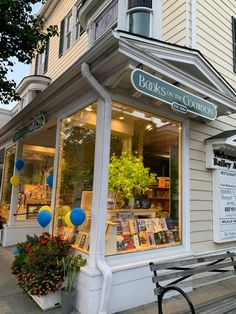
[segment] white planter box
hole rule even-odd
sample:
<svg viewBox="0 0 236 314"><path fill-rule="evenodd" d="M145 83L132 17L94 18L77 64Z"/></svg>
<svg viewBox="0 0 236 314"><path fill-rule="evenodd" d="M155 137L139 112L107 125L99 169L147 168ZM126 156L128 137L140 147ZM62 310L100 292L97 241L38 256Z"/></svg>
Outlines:
<svg viewBox="0 0 236 314"><path fill-rule="evenodd" d="M32 298L41 308L41 309L45 311L46 310L51 309L57 307L59 307L61 304L61 292L56 292L58 293L51 293L45 296L41 296L33 295L29 294Z"/></svg>

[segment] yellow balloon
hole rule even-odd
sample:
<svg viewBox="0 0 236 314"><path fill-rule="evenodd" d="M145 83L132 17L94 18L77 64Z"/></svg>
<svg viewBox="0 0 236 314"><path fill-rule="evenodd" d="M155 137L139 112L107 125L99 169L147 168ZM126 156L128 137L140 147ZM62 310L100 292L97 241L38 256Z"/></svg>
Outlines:
<svg viewBox="0 0 236 314"><path fill-rule="evenodd" d="M43 210L47 210L52 213L52 208L50 206L44 205L42 206L41 206L38 212L42 211Z"/></svg>
<svg viewBox="0 0 236 314"><path fill-rule="evenodd" d="M71 207L67 205L65 205L59 208L58 214L60 217L64 217L67 213L71 211Z"/></svg>
<svg viewBox="0 0 236 314"><path fill-rule="evenodd" d="M65 216L64 221L65 219L65 224L66 222L67 226L71 227L75 227L74 226L71 221L70 218L70 212L68 212Z"/></svg>
<svg viewBox="0 0 236 314"><path fill-rule="evenodd" d="M10 183L14 186L15 186L19 185L20 181L19 177L15 176L12 176L10 179Z"/></svg>

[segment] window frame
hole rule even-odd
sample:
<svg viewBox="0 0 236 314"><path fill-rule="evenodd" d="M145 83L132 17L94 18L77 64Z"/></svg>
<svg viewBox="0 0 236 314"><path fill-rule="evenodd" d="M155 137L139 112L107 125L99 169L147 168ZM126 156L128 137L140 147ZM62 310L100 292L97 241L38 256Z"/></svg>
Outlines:
<svg viewBox="0 0 236 314"><path fill-rule="evenodd" d="M233 56L233 70L235 74L236 72L236 17L232 16L232 47L233 45L232 49L233 51L232 50Z"/></svg>

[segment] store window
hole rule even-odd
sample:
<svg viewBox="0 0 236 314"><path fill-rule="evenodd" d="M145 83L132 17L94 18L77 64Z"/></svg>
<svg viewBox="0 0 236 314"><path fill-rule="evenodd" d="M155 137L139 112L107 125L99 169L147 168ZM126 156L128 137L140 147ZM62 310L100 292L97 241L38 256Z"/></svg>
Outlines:
<svg viewBox="0 0 236 314"><path fill-rule="evenodd" d="M90 105L84 109L64 119L61 126L60 141L59 158L57 182L56 201L56 211L54 219L54 229L66 239L71 239L73 243L73 247L87 253L89 250L89 237L91 218L90 212L92 203L93 172L94 168L95 137L96 135L96 105ZM77 227L71 226L67 219L69 213L75 208L82 207L86 213L86 220L81 226Z"/></svg>
<svg viewBox="0 0 236 314"><path fill-rule="evenodd" d="M119 104L113 104L111 130L111 155L109 168L107 224L106 233L106 254L110 255L174 246L181 244L181 147L181 124L177 122Z"/></svg>
<svg viewBox="0 0 236 314"><path fill-rule="evenodd" d="M150 0L129 0L128 3L129 28L129 31L132 33L141 35L146 36L150 36L151 18L152 10L152 1Z"/></svg>
<svg viewBox="0 0 236 314"><path fill-rule="evenodd" d="M9 217L10 207L12 190L12 186L10 182L10 178L13 176L15 159L16 148L17 147L13 146L6 150L5 157L4 168L4 172L2 184L1 208L1 215L6 219L10 218Z"/></svg>
<svg viewBox="0 0 236 314"><path fill-rule="evenodd" d="M16 212L18 221L27 220L31 220L36 219L39 210L41 206L46 205L51 206L51 188L48 184L48 177L53 174L53 169L55 150L54 148L45 147L43 146L23 145L23 149L22 158L24 162L24 166L20 173L21 182L19 186L18 203Z"/></svg>

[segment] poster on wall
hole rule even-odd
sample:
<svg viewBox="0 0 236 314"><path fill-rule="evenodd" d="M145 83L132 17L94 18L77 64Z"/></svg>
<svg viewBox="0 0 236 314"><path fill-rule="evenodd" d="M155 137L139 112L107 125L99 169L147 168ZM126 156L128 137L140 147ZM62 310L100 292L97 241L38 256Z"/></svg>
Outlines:
<svg viewBox="0 0 236 314"><path fill-rule="evenodd" d="M213 189L213 210L214 222L213 226L214 236L214 242L220 243L234 241L236 240L236 171L218 169L213 171L213 180L214 184Z"/></svg>

